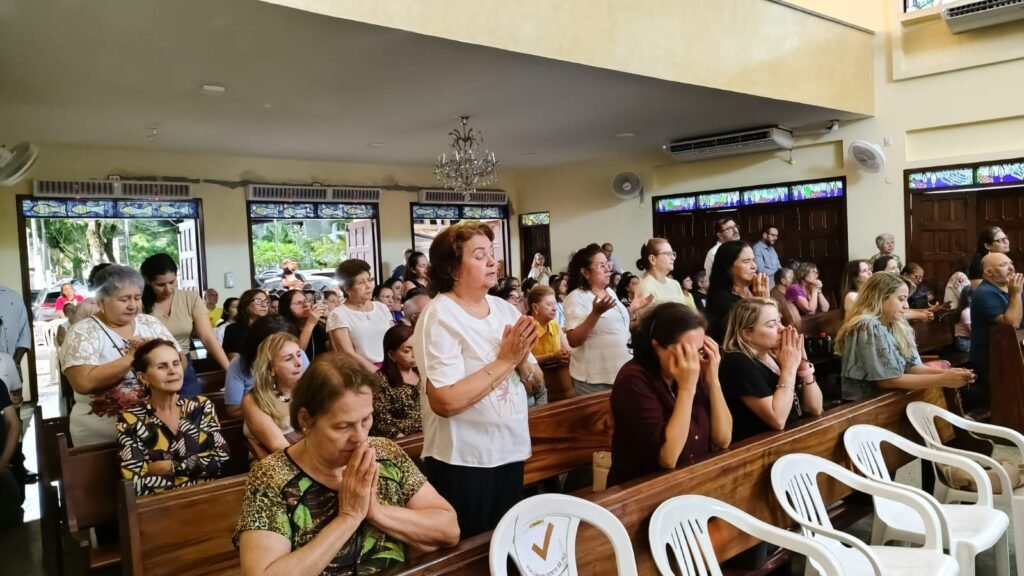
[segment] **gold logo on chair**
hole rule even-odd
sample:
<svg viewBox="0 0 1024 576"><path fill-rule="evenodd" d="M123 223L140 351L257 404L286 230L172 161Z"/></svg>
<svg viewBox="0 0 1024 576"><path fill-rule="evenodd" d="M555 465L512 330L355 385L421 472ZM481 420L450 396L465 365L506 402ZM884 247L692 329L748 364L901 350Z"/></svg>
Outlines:
<svg viewBox="0 0 1024 576"><path fill-rule="evenodd" d="M543 543L543 547L538 547L536 543L531 546L532 551L540 557L542 561L546 561L550 542L553 533L554 525L548 522Z"/></svg>

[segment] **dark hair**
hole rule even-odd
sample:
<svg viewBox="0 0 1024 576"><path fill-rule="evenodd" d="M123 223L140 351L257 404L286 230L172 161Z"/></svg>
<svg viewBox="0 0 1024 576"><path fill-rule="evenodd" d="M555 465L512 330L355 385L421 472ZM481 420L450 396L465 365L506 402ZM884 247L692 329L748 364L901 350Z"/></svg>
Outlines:
<svg viewBox="0 0 1024 576"><path fill-rule="evenodd" d="M296 290L290 290L281 296L279 302L278 314L291 325L291 331L294 335L298 336L301 332L305 320L295 316L291 309L292 301L299 295L305 296L304 292Z"/></svg>
<svg viewBox="0 0 1024 576"><path fill-rule="evenodd" d="M454 288L456 272L460 269L462 263L464 245L473 238L479 236L485 236L488 240L493 241L494 233L490 226L482 222L474 221L467 221L449 227L437 235L431 244L429 252L431 265L429 271L430 287L431 295L450 291ZM412 269L411 265L406 272L407 280ZM414 255L409 258L413 262Z"/></svg>
<svg viewBox="0 0 1024 576"><path fill-rule="evenodd" d="M961 314L965 309L970 308L970 303L973 297L974 290L970 285L966 285L960 292L958 300L958 305L954 312L956 320L958 323Z"/></svg>
<svg viewBox="0 0 1024 576"><path fill-rule="evenodd" d="M336 269L336 276L341 280L343 290L347 290L353 286L357 277L363 273L371 274L371 267L366 261L359 259L349 259L340 263Z"/></svg>
<svg viewBox="0 0 1024 576"><path fill-rule="evenodd" d="M149 282L162 275L172 273L176 275L178 271L178 267L175 261L166 253L156 253L145 259L140 266L139 271L146 282L144 287L142 296L143 310L147 314L152 312L156 299L155 294L149 284Z"/></svg>
<svg viewBox="0 0 1024 576"><path fill-rule="evenodd" d="M873 272L882 272L886 270L887 265L890 260L894 260L896 258L893 256L881 256L874 261L873 268Z"/></svg>
<svg viewBox="0 0 1024 576"><path fill-rule="evenodd" d="M733 266L743 249L750 248L748 244L741 240L733 240L721 244L715 255L712 267L708 292L709 296L721 292L732 292L734 283L731 272Z"/></svg>
<svg viewBox="0 0 1024 576"><path fill-rule="evenodd" d="M411 299L421 295L428 295L425 291L418 288L413 288L403 293L402 302L403 304Z"/></svg>
<svg viewBox="0 0 1024 576"><path fill-rule="evenodd" d="M642 271L649 270L651 265L649 261L649 257L657 254L656 250L659 245L668 242L665 238L651 238L642 245L640 252L640 257L637 259L635 264L637 269Z"/></svg>
<svg viewBox="0 0 1024 576"><path fill-rule="evenodd" d="M417 277L415 271L416 266L420 258L427 258L424 253L418 251L414 251L406 258L406 264L402 280L405 281L415 281ZM432 255L429 261L433 262L434 259ZM431 254L433 254L433 242L431 248ZM493 231L490 237L493 241ZM437 241L436 237L434 241L435 243Z"/></svg>
<svg viewBox="0 0 1024 576"><path fill-rule="evenodd" d="M314 420L328 411L331 406L346 392L360 392L367 387L371 394L375 393L378 383L378 376L367 369L350 355L340 351L318 355L302 376L292 393L290 405L290 420L294 430L302 430L299 416L301 411L305 410L309 418Z"/></svg>
<svg viewBox="0 0 1024 576"><path fill-rule="evenodd" d="M226 317L230 309L231 304L239 300L238 298L234 297L228 297L224 302L222 308L222 315L220 321L217 326L232 319Z"/></svg>
<svg viewBox="0 0 1024 576"><path fill-rule="evenodd" d="M292 324L279 314L270 314L258 319L248 329L243 340L240 353L240 364L244 374L250 374L256 359L260 345L266 338L275 333L284 332L294 334Z"/></svg>
<svg viewBox="0 0 1024 576"><path fill-rule="evenodd" d="M589 283L583 274L583 269L589 268L593 262L593 258L599 254L603 254L602 247L595 243L592 243L574 253L569 265L567 292L571 292L578 288L589 290L590 288Z"/></svg>
<svg viewBox="0 0 1024 576"><path fill-rule="evenodd" d="M634 359L649 369L657 369L660 365L654 347L654 342L663 347L669 346L677 342L680 336L689 331L699 328L704 329L707 325L705 319L685 305L677 302L670 302L657 305L653 310L643 316L639 326L632 336Z"/></svg>
<svg viewBox="0 0 1024 576"><path fill-rule="evenodd" d="M780 267L774 274L774 280L775 284L781 284L784 277L786 273L790 273L795 274L795 273L792 269L785 267Z"/></svg>
<svg viewBox="0 0 1024 576"><path fill-rule="evenodd" d="M630 282L635 278L639 278L631 272L625 271L616 287L616 294L620 300L624 300L628 298L628 290Z"/></svg>
<svg viewBox="0 0 1024 576"><path fill-rule="evenodd" d="M779 230L779 227L773 224L764 225L761 231L762 236L768 234L769 234L771 229Z"/></svg>
<svg viewBox="0 0 1024 576"><path fill-rule="evenodd" d="M375 285L374 289L373 289L371 297L374 300L378 300L383 289L393 290L389 285L385 283L386 284L381 284Z"/></svg>
<svg viewBox="0 0 1024 576"><path fill-rule="evenodd" d="M707 273L704 269L699 270L691 276L691 279L695 285L699 283L702 280L707 277Z"/></svg>
<svg viewBox="0 0 1024 576"><path fill-rule="evenodd" d="M253 321L249 316L248 308L256 297L261 296L268 298L262 289L251 289L244 291L239 300L238 312L236 316L235 322L247 328Z"/></svg>
<svg viewBox="0 0 1024 576"><path fill-rule="evenodd" d="M844 267L841 284L844 298L846 293L854 292L858 292L858 288L856 282L860 272L860 265L868 262L865 260L854 260L848 262Z"/></svg>
<svg viewBox="0 0 1024 576"><path fill-rule="evenodd" d="M533 278L527 278L526 280L522 281L521 285L521 289L524 293L528 293L534 287L539 284L537 280Z"/></svg>
<svg viewBox="0 0 1024 576"><path fill-rule="evenodd" d="M735 222L735 218L731 217L724 217L715 220L715 234L720 233L728 222Z"/></svg>
<svg viewBox="0 0 1024 576"><path fill-rule="evenodd" d="M337 297L339 297L339 293L333 290L322 290L323 298L325 300L332 296Z"/></svg>
<svg viewBox="0 0 1024 576"><path fill-rule="evenodd" d="M998 232L1002 230L1000 226L993 226L989 225L982 228L979 234L977 242L976 252L983 255L989 252L985 245L993 242Z"/></svg>
<svg viewBox="0 0 1024 576"><path fill-rule="evenodd" d="M388 353L397 350L413 336L414 331L413 327L402 324L397 324L387 330L383 338L383 345L384 357L380 368L379 373L385 377L390 385L398 385L403 382L401 372L397 364L391 358Z"/></svg>
<svg viewBox="0 0 1024 576"><path fill-rule="evenodd" d="M102 270L111 265L111 263L105 263L107 262L98 264L91 268L87 280L87 285L90 290L96 290L99 286L98 276Z"/></svg>
<svg viewBox="0 0 1024 576"><path fill-rule="evenodd" d="M912 262L908 262L901 271L901 275L905 275L914 273L915 271L920 270L923 274L924 270L923 267L919 264Z"/></svg>
<svg viewBox="0 0 1024 576"><path fill-rule="evenodd" d="M169 347L178 352L176 345L172 342L164 339L155 338L146 342L135 351L131 366L132 370L137 373L146 372L150 366L149 354L158 348L165 346Z"/></svg>
<svg viewBox="0 0 1024 576"><path fill-rule="evenodd" d="M489 290L489 294L491 295L507 301L512 294L517 291L522 292L510 282L506 282L495 286Z"/></svg>

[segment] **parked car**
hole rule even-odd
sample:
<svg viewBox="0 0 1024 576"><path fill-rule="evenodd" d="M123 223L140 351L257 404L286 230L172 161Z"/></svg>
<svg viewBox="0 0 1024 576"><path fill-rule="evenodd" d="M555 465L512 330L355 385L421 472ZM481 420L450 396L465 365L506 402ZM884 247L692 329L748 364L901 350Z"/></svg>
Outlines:
<svg viewBox="0 0 1024 576"><path fill-rule="evenodd" d="M304 276L307 284L312 285L314 289L318 291L327 290L333 290L337 291L339 285L338 281L332 278L326 278L319 276ZM281 278L275 278L266 281L261 287L266 290L284 290Z"/></svg>
<svg viewBox="0 0 1024 576"><path fill-rule="evenodd" d="M57 300L60 296L60 292L62 284L56 284L38 292L33 305L34 320L39 321L48 321L58 316L55 306ZM85 285L77 281L71 281L76 293L85 297L92 296Z"/></svg>

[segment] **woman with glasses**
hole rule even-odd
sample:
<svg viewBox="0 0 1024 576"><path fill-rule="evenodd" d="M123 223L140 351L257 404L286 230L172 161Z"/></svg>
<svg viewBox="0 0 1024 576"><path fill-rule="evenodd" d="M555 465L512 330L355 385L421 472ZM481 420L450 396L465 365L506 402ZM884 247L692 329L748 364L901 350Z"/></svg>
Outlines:
<svg viewBox="0 0 1024 576"><path fill-rule="evenodd" d="M986 255L992 252L1006 254L1010 252L1010 241L1007 235L1000 227L994 226L985 226L980 232L978 238L976 251L972 258L968 272L968 277L973 288L977 288L980 284L983 278L982 258Z"/></svg>
<svg viewBox="0 0 1024 576"><path fill-rule="evenodd" d="M667 302L676 302L684 304L693 310L697 311L693 296L685 292L678 281L668 276L673 272L676 255L668 241L662 238L651 238L641 248L640 258L636 262L636 267L645 273L639 283L638 294L640 298L653 295L652 306Z"/></svg>
<svg viewBox="0 0 1024 576"><path fill-rule="evenodd" d="M372 299L374 284L369 263L358 259L350 259L340 263L335 272L342 282L347 297L345 301L332 312L327 321L327 331L334 349L354 355L368 369L374 372L379 368L384 359L383 336L394 324L394 318L387 305Z"/></svg>
<svg viewBox="0 0 1024 576"><path fill-rule="evenodd" d="M326 330L319 320L326 314L326 304L311 301L306 293L295 290L291 290L282 295L279 306L280 314L291 326L290 332L298 338L300 348L304 350L309 360L313 360L318 355L328 351L328 338Z"/></svg>
<svg viewBox="0 0 1024 576"><path fill-rule="evenodd" d="M234 323L228 326L225 330L223 342L223 349L230 361L241 353L247 332L252 324L258 319L267 315L269 310L269 298L263 290L251 289L244 292L239 299L238 310Z"/></svg>
<svg viewBox="0 0 1024 576"><path fill-rule="evenodd" d="M628 308L623 305L609 286L611 272L606 255L596 243L577 251L570 262L568 286L569 293L564 302L566 335L570 346L574 349L570 362L570 372L576 394L581 395L611 390L619 369L630 359L628 344L630 336L630 323L636 321L638 311L651 303L653 295L634 299Z"/></svg>

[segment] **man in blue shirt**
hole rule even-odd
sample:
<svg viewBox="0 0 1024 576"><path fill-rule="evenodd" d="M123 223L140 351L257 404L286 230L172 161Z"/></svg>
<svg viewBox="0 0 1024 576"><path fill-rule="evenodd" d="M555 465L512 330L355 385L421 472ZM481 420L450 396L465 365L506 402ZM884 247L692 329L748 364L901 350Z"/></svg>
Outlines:
<svg viewBox="0 0 1024 576"><path fill-rule="evenodd" d="M994 325L1000 323L1009 325L1015 328L1023 328L1024 308L1021 295L1024 284L1024 274L1016 273L1012 260L1003 253L993 252L985 256L982 260L983 280L974 293L971 304L971 318L972 326L971 335L970 358L976 370L981 373L988 373L989 347L989 329Z"/></svg>
<svg viewBox="0 0 1024 576"><path fill-rule="evenodd" d="M779 231L777 227L769 225L762 230L761 240L754 244L753 249L757 272L767 274L769 281L769 289L774 288L774 278L775 272L781 268L780 260L774 246L779 236Z"/></svg>

